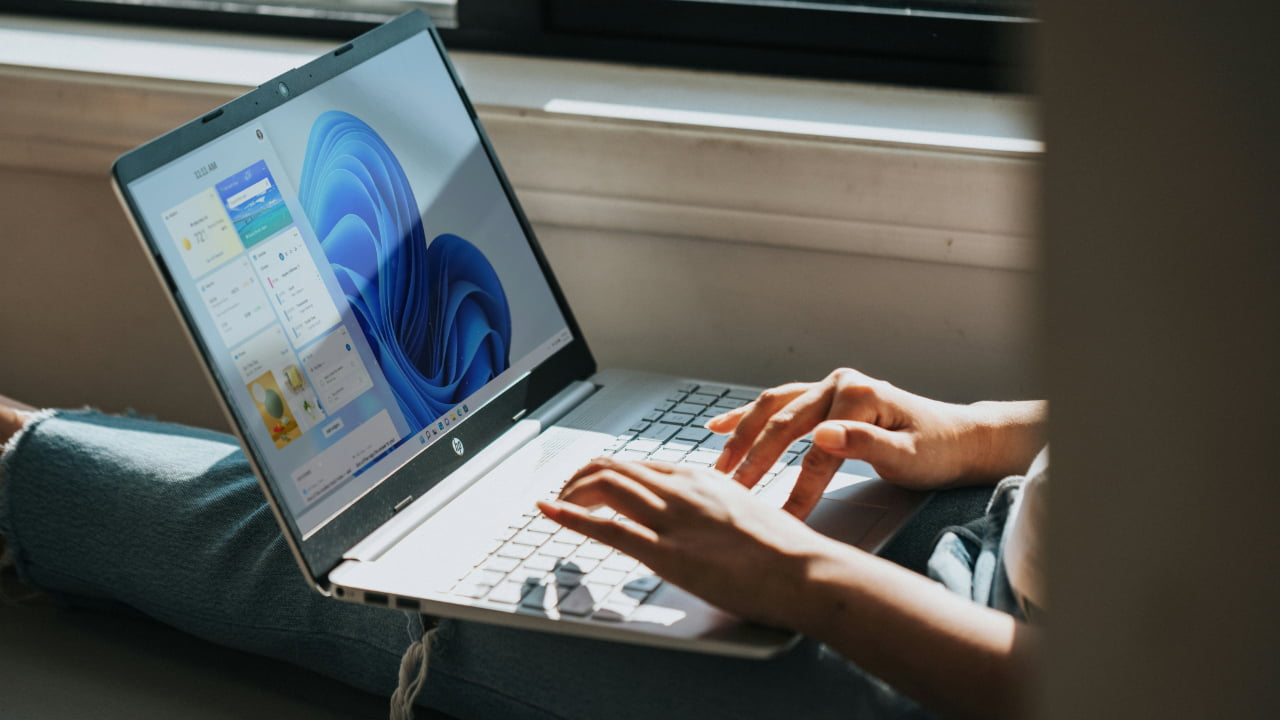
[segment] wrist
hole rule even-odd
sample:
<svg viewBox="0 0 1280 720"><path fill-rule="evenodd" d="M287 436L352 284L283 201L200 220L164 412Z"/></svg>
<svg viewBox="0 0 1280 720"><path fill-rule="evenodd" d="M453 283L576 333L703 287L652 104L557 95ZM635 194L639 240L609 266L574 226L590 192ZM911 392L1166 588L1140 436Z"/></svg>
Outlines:
<svg viewBox="0 0 1280 720"><path fill-rule="evenodd" d="M974 449L967 464L965 476L972 479L995 479L1024 472L1047 440L1047 403L1043 401L981 401L964 407L968 412L972 438L969 443Z"/></svg>
<svg viewBox="0 0 1280 720"><path fill-rule="evenodd" d="M852 575L856 576L870 555L853 547L823 537L822 542L807 555L803 581L796 596L798 601L793 604L788 626L811 638L826 641L833 629L848 621L849 614L857 612L855 597L850 596L847 580Z"/></svg>

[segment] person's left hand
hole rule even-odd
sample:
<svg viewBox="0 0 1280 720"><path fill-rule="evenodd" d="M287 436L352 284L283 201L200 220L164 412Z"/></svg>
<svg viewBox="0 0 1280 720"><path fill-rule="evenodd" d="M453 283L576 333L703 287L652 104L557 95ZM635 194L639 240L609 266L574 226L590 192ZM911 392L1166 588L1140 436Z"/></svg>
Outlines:
<svg viewBox="0 0 1280 720"><path fill-rule="evenodd" d="M601 457L575 473L557 501L538 503L545 515L571 529L619 549L648 566L659 576L719 607L750 620L793 629L798 624L804 587L812 566L833 543L787 513L760 502L730 478L715 471L647 462L628 462ZM591 514L591 507L606 505L635 522L620 522Z"/></svg>

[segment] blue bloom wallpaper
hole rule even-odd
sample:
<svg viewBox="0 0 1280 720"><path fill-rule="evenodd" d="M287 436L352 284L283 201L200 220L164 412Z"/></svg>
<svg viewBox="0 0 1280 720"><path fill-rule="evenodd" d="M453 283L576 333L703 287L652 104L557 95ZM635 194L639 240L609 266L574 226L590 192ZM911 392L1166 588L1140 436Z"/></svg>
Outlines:
<svg viewBox="0 0 1280 720"><path fill-rule="evenodd" d="M475 245L454 234L440 234L428 243L415 197L401 164L382 138L367 124L350 113L331 111L320 114L310 130L300 182L300 201L360 325L365 332L403 412L416 430L433 421L510 366L511 314L505 291L491 263Z"/></svg>

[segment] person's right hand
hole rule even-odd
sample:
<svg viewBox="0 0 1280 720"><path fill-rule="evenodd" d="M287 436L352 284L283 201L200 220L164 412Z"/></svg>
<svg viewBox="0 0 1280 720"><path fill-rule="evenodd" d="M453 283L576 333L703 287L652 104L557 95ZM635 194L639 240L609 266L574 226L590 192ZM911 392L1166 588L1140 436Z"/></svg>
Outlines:
<svg viewBox="0 0 1280 720"><path fill-rule="evenodd" d="M807 517L844 459L860 459L870 463L884 480L912 489L934 489L950 484L996 478L1025 469L1043 441L1044 407L1041 403L986 403L958 405L927 399L850 369L838 369L819 382L788 384L764 391L755 401L709 420L707 428L718 433L733 432L714 468L733 475L740 484L751 488L794 441L813 431L813 445L803 460L800 474L784 509L798 517ZM1000 430L1026 437L1001 437Z"/></svg>

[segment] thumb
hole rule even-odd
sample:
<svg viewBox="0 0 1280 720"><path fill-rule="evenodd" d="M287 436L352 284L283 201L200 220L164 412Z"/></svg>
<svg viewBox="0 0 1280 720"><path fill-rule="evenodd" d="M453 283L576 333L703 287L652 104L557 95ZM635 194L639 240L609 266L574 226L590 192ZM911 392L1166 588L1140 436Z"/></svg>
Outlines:
<svg viewBox="0 0 1280 720"><path fill-rule="evenodd" d="M910 450L906 445L908 440L903 433L890 431L873 424L854 421L824 421L813 430L813 441L818 447L832 455L848 459L859 459L867 462L878 469L883 466L893 466Z"/></svg>

